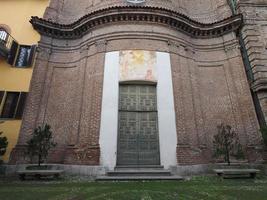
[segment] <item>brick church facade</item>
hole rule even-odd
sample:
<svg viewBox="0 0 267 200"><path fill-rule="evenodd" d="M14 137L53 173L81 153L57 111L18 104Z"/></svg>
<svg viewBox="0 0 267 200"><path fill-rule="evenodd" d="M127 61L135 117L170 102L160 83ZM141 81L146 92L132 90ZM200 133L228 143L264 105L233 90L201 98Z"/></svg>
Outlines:
<svg viewBox="0 0 267 200"><path fill-rule="evenodd" d="M193 165L213 163L212 150L213 135L217 133L217 125L223 123L231 125L238 134L241 143L245 151L246 160L253 163L263 161L263 156L260 150L262 139L259 130L260 125L264 124L267 117L266 92L267 86L266 61L267 27L266 13L267 1L252 0L229 1L225 0L70 0L51 0L50 6L46 10L44 18L32 17L31 24L42 36L40 41L30 89L18 142L11 155L10 164L25 163L24 153L26 142L35 128L39 125L47 123L51 125L57 147L51 151L48 162L53 163L76 165L101 166L111 169L118 165L162 165L166 168L181 165Z"/></svg>

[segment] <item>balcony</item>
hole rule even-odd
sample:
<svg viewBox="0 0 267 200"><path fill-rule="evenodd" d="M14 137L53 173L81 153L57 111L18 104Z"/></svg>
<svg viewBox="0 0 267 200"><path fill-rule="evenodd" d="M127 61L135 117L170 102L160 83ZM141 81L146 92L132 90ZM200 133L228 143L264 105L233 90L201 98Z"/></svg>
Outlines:
<svg viewBox="0 0 267 200"><path fill-rule="evenodd" d="M10 52L14 46L14 45L17 46L17 43L15 39L8 33L3 29L0 29L0 58L7 60Z"/></svg>

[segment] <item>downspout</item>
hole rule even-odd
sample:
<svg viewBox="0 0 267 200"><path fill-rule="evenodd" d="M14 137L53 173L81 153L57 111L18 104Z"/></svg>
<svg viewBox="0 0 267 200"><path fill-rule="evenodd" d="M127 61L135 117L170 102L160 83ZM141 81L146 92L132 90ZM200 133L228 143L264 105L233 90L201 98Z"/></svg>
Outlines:
<svg viewBox="0 0 267 200"><path fill-rule="evenodd" d="M237 30L237 37L239 41L242 58L245 68L247 78L250 84L254 82L254 76L248 54L242 34L241 28ZM266 123L265 119L260 103L257 93L250 89L257 117L259 124L261 128L266 127ZM237 13L237 0L227 0L232 12L232 15L236 15Z"/></svg>

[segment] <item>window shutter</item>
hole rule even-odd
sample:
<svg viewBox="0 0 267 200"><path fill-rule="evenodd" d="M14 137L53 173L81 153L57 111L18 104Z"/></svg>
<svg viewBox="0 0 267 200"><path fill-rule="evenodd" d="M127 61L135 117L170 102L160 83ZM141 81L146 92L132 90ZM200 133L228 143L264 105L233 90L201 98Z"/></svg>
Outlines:
<svg viewBox="0 0 267 200"><path fill-rule="evenodd" d="M31 67L33 64L35 54L36 50L36 45L32 45L31 48L29 57L28 61L27 66Z"/></svg>
<svg viewBox="0 0 267 200"><path fill-rule="evenodd" d="M1 116L1 118L13 118L14 116L17 105L18 100L19 96L20 93L18 92L7 92L7 94L4 105Z"/></svg>
<svg viewBox="0 0 267 200"><path fill-rule="evenodd" d="M22 119L22 117L24 109L27 96L27 93L25 92L21 92L17 108L15 115L15 119Z"/></svg>
<svg viewBox="0 0 267 200"><path fill-rule="evenodd" d="M30 67L32 66L34 57L35 51L36 46L35 45L31 46L25 45L20 45L19 49L18 53L19 52L17 57L16 60L15 66L18 67Z"/></svg>
<svg viewBox="0 0 267 200"><path fill-rule="evenodd" d="M3 40L5 44L7 40L8 39L8 35L6 31L5 30L1 30L1 27L0 30L0 41L3 42Z"/></svg>
<svg viewBox="0 0 267 200"><path fill-rule="evenodd" d="M17 57L16 58L15 66L18 67L24 67L27 63L29 50L29 46L21 45L20 45Z"/></svg>
<svg viewBox="0 0 267 200"><path fill-rule="evenodd" d="M14 65L15 58L16 58L17 51L19 46L17 42L13 41L10 49L7 61L10 65Z"/></svg>
<svg viewBox="0 0 267 200"><path fill-rule="evenodd" d="M0 91L0 106L2 101L2 100L4 96L4 91Z"/></svg>

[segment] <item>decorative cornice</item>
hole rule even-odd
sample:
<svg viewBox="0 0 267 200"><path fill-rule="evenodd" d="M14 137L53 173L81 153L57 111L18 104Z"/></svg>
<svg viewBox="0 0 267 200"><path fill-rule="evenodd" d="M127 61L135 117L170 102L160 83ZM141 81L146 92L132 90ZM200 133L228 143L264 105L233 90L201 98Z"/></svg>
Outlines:
<svg viewBox="0 0 267 200"><path fill-rule="evenodd" d="M260 78L251 83L251 89L255 92L263 91L267 91L267 79L265 78Z"/></svg>
<svg viewBox="0 0 267 200"><path fill-rule="evenodd" d="M267 0L241 0L243 1L238 1L237 6L238 9L240 6L255 7L266 7L267 5Z"/></svg>
<svg viewBox="0 0 267 200"><path fill-rule="evenodd" d="M195 38L209 38L218 37L230 32L234 31L240 28L242 24L242 15L236 15L215 23L207 24L202 23L195 21L184 15L164 8L152 7L128 6L121 7L119 6L117 7L107 8L93 12L81 18L75 22L70 24L60 24L45 20L45 19L34 17L30 20L35 30L37 30L40 34L48 36L55 38L64 39L75 39L80 38L87 33L92 29L97 27L97 26L111 23L126 22L135 22L137 21L142 22L155 23L168 26L179 31L183 32L188 35Z"/></svg>

